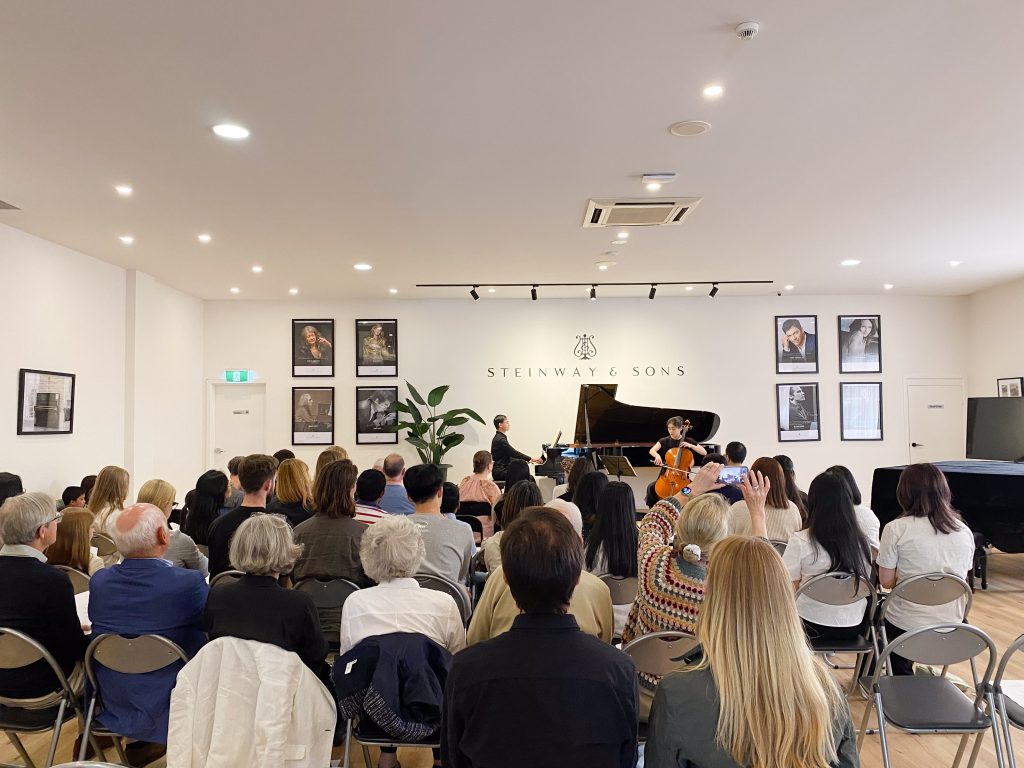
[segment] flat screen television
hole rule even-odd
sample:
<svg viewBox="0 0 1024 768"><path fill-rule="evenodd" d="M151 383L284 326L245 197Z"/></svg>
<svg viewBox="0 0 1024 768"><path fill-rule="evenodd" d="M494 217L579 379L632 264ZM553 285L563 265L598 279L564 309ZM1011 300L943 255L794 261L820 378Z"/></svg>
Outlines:
<svg viewBox="0 0 1024 768"><path fill-rule="evenodd" d="M1024 460L1024 398L1000 397L968 398L966 454L968 458L979 459L1013 461Z"/></svg>

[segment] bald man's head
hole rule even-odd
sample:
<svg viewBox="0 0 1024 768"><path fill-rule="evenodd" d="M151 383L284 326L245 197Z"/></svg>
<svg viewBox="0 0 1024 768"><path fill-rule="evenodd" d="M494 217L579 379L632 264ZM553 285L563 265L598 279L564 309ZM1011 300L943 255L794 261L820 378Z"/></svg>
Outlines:
<svg viewBox="0 0 1024 768"><path fill-rule="evenodd" d="M120 553L126 558L162 557L169 544L169 532L164 514L157 506L146 503L139 503L124 509L116 518L112 527L112 537Z"/></svg>

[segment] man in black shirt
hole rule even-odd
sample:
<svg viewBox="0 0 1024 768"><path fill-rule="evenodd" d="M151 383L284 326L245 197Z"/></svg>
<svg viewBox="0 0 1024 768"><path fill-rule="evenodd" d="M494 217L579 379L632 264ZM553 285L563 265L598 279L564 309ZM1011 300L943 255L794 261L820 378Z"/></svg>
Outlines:
<svg viewBox="0 0 1024 768"><path fill-rule="evenodd" d="M475 766L529 768L632 768L637 761L638 685L634 662L627 655L583 632L567 609L583 565L583 543L569 522L557 511L537 506L523 511L502 535L502 570L512 595L521 612L509 631L456 654L446 683L441 732L442 763L448 768L471 768ZM494 712L503 712L501 727L494 727Z"/></svg>
<svg viewBox="0 0 1024 768"><path fill-rule="evenodd" d="M510 421L506 415L500 414L494 417L493 422L496 429L496 435L492 438L491 453L493 462L492 477L496 481L505 480L509 464L514 459L520 459L532 463L542 463L543 459L534 458L518 451L509 444L506 434L510 428Z"/></svg>
<svg viewBox="0 0 1024 768"><path fill-rule="evenodd" d="M668 451L685 443L686 447L698 457L704 457L708 451L691 438L683 436L682 431L685 421L677 415L667 420L668 437L662 438L650 448L649 453L652 458L654 465L660 467L664 466ZM655 483L651 483L647 489L646 502L648 507L652 507L659 499L654 490ZM692 464L699 464L700 460L695 457Z"/></svg>
<svg viewBox="0 0 1024 768"><path fill-rule="evenodd" d="M274 457L261 454L254 454L245 457L239 466L238 475L241 487L245 494L241 504L215 520L210 527L208 540L209 554L209 570L211 578L217 574L231 569L229 558L229 549L231 538L244 521L248 519L252 514L265 511L268 496L273 492L275 476L278 463Z"/></svg>

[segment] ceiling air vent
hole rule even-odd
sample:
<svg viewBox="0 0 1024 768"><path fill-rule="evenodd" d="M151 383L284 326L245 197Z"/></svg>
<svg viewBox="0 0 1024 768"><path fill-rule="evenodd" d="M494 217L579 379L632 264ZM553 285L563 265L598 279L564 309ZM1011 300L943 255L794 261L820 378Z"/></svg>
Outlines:
<svg viewBox="0 0 1024 768"><path fill-rule="evenodd" d="M20 210L18 207L1 200L0 201L0 210Z"/></svg>
<svg viewBox="0 0 1024 768"><path fill-rule="evenodd" d="M682 223L703 198L697 197L683 198L650 198L609 200L611 199L590 200L583 223L584 227L658 226L677 225Z"/></svg>

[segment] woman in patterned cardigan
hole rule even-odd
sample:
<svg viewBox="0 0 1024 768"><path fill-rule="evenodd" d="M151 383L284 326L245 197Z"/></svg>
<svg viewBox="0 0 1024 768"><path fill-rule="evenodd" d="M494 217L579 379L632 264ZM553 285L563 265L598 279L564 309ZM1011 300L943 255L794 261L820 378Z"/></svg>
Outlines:
<svg viewBox="0 0 1024 768"><path fill-rule="evenodd" d="M723 465L712 463L702 466L685 491L658 502L640 523L638 569L638 592L622 635L623 644L649 633L663 631L682 631L694 633L703 597L708 556L713 546L728 535L728 506L721 495L707 492L722 487L716 480ZM750 473L744 481L743 492L751 517L752 535L766 537L764 506L770 484L758 473ZM640 673L640 704L641 720L646 721L659 677Z"/></svg>

